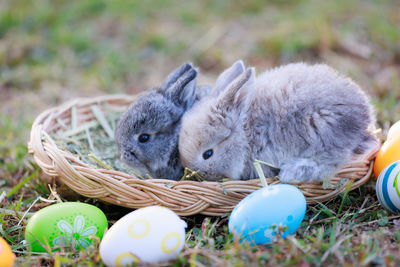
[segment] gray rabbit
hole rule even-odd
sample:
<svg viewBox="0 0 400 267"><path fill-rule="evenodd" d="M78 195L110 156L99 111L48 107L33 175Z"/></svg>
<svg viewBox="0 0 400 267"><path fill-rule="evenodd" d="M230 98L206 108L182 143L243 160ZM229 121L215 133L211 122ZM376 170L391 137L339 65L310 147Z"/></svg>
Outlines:
<svg viewBox="0 0 400 267"><path fill-rule="evenodd" d="M284 182L305 182L327 180L355 155L364 153L378 143L376 136L371 131L375 123L373 111L368 99L361 89L350 79L338 74L335 70L325 65L308 65L301 62L272 69L256 77L254 68L250 68L229 84L216 97L203 99L184 115L179 140L179 148L182 164L193 170L199 170L201 175L210 180L217 180L227 176L235 180L258 178L253 163L255 159L266 161L279 169L263 166L264 173L270 177L278 174L280 180ZM217 85L212 90L221 88Z"/></svg>
<svg viewBox="0 0 400 267"><path fill-rule="evenodd" d="M183 114L191 108L195 102L204 97L208 96L211 86L204 86L196 87L196 79L198 72L191 63L186 63L175 70L168 76L161 87L152 90L143 94L133 103L129 107L122 115L117 124L115 134L115 138L122 160L133 168L139 175L144 176L148 174L155 178L161 178L177 180L181 178L183 174L183 168L179 159L178 146L178 138ZM226 82L231 81L238 76L244 71L244 64L239 60L219 76L218 80ZM209 95L214 95L215 91Z"/></svg>

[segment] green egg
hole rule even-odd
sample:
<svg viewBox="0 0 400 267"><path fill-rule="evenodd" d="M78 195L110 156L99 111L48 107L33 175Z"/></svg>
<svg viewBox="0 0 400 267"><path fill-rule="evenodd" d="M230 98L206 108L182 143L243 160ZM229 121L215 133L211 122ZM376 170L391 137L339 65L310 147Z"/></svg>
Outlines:
<svg viewBox="0 0 400 267"><path fill-rule="evenodd" d="M108 225L107 219L105 215L100 209L95 206L88 204L76 202L65 202L52 205L42 209L34 214L28 221L25 232L25 240L33 252L46 252L48 246L54 251L64 247L76 249L83 249L89 246L92 242L92 236L96 236L101 240Z"/></svg>

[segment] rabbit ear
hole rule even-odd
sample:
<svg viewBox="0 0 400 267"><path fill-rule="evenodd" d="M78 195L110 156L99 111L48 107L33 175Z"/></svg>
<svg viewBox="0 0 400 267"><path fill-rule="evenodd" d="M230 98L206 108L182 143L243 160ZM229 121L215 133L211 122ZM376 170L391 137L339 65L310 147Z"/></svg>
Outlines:
<svg viewBox="0 0 400 267"><path fill-rule="evenodd" d="M168 88L174 83L187 71L193 67L192 63L185 63L170 73L165 80L162 86L161 87L162 90L166 90Z"/></svg>
<svg viewBox="0 0 400 267"><path fill-rule="evenodd" d="M191 63L187 63L172 72L167 78L161 88L164 92L166 96L170 98L176 105L182 106L186 109L192 106L195 99L196 83L196 79L198 72L196 69L194 69Z"/></svg>
<svg viewBox="0 0 400 267"><path fill-rule="evenodd" d="M249 68L243 73L228 85L226 89L222 92L217 101L217 108L227 112L234 110L237 110L241 114L245 112L249 109L250 105L251 98L251 94L255 85L255 68Z"/></svg>
<svg viewBox="0 0 400 267"><path fill-rule="evenodd" d="M245 67L243 61L241 60L237 60L232 66L227 69L221 74L219 76L216 81L215 85L213 86L211 94L215 96L217 96L236 78L245 71Z"/></svg>

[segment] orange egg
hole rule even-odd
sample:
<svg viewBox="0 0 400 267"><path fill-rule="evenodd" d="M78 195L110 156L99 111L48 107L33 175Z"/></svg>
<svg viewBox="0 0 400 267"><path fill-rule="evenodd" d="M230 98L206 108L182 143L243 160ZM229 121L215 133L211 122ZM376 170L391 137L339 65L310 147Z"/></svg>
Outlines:
<svg viewBox="0 0 400 267"><path fill-rule="evenodd" d="M391 126L388 132L387 136L387 140L389 140L397 136L400 136L400 121L397 121L396 123Z"/></svg>
<svg viewBox="0 0 400 267"><path fill-rule="evenodd" d="M394 135L383 144L376 157L374 165L374 170L375 178L377 178L383 169L390 164L396 161L400 160L400 135Z"/></svg>
<svg viewBox="0 0 400 267"><path fill-rule="evenodd" d="M1 237L0 238L0 266L9 267L13 266L13 264L15 260L15 255L12 251L10 247L6 241Z"/></svg>

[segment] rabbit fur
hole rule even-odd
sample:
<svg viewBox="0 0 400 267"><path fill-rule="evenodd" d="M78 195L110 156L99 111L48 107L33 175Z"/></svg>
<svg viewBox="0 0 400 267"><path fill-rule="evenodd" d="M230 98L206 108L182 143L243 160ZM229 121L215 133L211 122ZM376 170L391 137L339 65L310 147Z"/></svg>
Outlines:
<svg viewBox="0 0 400 267"><path fill-rule="evenodd" d="M208 180L217 180L227 177L237 180L258 178L253 163L257 158L279 168L277 169L262 165L265 175L272 177L277 175L282 182L305 182L329 180L337 171L355 155L364 153L379 142L371 130L375 124L374 112L365 93L351 79L344 77L325 64L309 65L303 63L294 63L266 71L256 78L254 68L249 68L232 82L226 84L225 88L221 92L221 81L210 90L218 90L217 97L204 98L185 114L182 121L182 128L179 139L179 148L181 160L184 166L196 171Z"/></svg>
<svg viewBox="0 0 400 267"><path fill-rule="evenodd" d="M161 178L177 180L181 178L183 174L183 168L179 158L178 147L178 138L183 114L192 107L194 103L208 94L211 87L207 86L196 87L196 79L198 72L191 63L186 63L175 70L168 76L160 88L153 89L143 94L133 103L128 108L122 115L117 124L115 132L115 139L122 161L132 167L136 173L144 177L148 174L155 178ZM231 81L238 76L244 71L244 66L242 61L238 61L225 71L219 78L226 82Z"/></svg>

